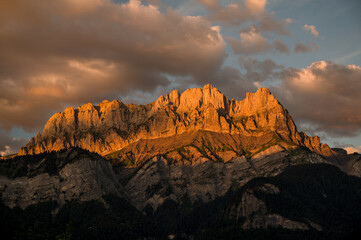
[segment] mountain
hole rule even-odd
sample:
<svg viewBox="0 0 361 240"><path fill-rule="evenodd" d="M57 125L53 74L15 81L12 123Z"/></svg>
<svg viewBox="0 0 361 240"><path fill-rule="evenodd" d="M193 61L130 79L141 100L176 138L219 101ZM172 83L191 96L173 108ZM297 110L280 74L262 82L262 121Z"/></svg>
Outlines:
<svg viewBox="0 0 361 240"><path fill-rule="evenodd" d="M0 182L1 199L0 204L0 229L3 239L225 239L359 239L361 224L361 179L346 174L336 167L326 164L311 164L307 161L295 163L268 177L255 177L240 185L234 180L229 189L221 196L217 196L207 201L198 201L192 202L185 195L180 199L168 197L154 209L148 206L142 208L134 206L133 197L126 194L131 193L144 194L138 189L130 189L121 185L127 185L122 172L113 171L108 162L100 156L81 149L72 148L67 150L36 155L19 156L9 161L0 162L1 177ZM204 175L194 172L193 177L185 176L194 185L198 183L198 188L207 188L214 172L203 164L197 167L204 169ZM158 186L145 189L145 194L169 196L173 186L168 185L168 193ZM240 173L246 171L239 165L230 165L232 170ZM292 156L298 156L298 160L305 160L305 153L294 152ZM140 170L144 175L151 166L145 166ZM164 169L159 169L153 172L165 173ZM184 186L192 191L192 186ZM145 184L139 180L139 185Z"/></svg>
<svg viewBox="0 0 361 240"><path fill-rule="evenodd" d="M75 239L230 239L238 238L253 239L270 239L272 233L274 239L288 239L295 234L300 240L308 237L334 239L348 238L358 229L361 179L360 154L348 155L339 149L332 149L326 144L321 144L318 137L310 137L298 131L289 113L265 87L254 93L249 93L243 101L230 100L210 84L202 88L189 89L181 94L176 90L148 105L124 104L116 100L112 102L104 101L98 105L87 104L75 109L70 107L50 118L42 133L31 139L17 156L0 160L0 195L1 231L7 233L10 238L33 239L35 235L40 239L70 238Z"/></svg>
<svg viewBox="0 0 361 240"><path fill-rule="evenodd" d="M325 164L302 164L288 168L283 172L275 177L259 178L254 178L242 187L234 190L218 200L218 211L214 212L213 222L208 222L203 219L197 221L204 223L204 228L196 233L198 239L359 239L361 232L361 207L360 200L361 178L348 176L336 167ZM195 224L194 215L184 218L185 223ZM215 203L211 202L207 207L214 207ZM201 212L202 206L196 211Z"/></svg>
<svg viewBox="0 0 361 240"><path fill-rule="evenodd" d="M46 201L56 201L60 206L68 201L75 199L79 199L80 201L101 200L103 195L112 194L126 199L126 194L122 186L118 182L111 165L99 155L80 149L71 148L58 152L54 152L20 157L16 157L10 160L0 162L0 190L4 204L10 207L19 207L23 208Z"/></svg>
<svg viewBox="0 0 361 240"><path fill-rule="evenodd" d="M274 145L273 141L284 148L296 146L303 146L323 156L334 158L337 154L326 144L320 144L319 137L310 137L298 130L289 114L267 88L261 88L255 93L248 93L243 101L230 100L216 88L211 85L207 85L202 88L189 89L180 94L177 89L165 96L159 97L155 102L145 105L124 104L116 100L111 102L105 101L95 106L89 103L77 108L67 107L65 111L54 114L46 124L42 133L31 139L27 145L19 151L19 155L34 154L73 147L78 147L104 155L110 154L122 150L118 159L130 158L133 165L142 160L146 160L162 153L192 145L194 137L199 142L203 133L208 132L217 133L215 140L222 139L214 146L232 149L233 153L229 153L226 157L232 159L243 153L254 154L260 150ZM209 158L196 149L202 144L188 149L192 153L199 153L202 157ZM199 154L195 158L199 159Z"/></svg>

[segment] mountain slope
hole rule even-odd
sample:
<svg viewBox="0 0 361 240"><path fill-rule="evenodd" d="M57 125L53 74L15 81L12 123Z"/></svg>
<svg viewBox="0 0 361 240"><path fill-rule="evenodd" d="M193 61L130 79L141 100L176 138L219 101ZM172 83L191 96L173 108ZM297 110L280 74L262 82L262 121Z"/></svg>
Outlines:
<svg viewBox="0 0 361 240"><path fill-rule="evenodd" d="M207 85L202 88L189 89L180 94L176 89L166 96L162 96L152 103L145 105L124 104L116 100L111 102L105 101L95 106L89 103L77 108L68 107L64 112L57 113L50 118L42 133L31 139L27 145L19 151L19 155L40 153L46 151L59 150L74 146L96 152L103 155L115 152L141 140L157 139L167 141L167 137L176 136L187 133L193 134L198 131L208 131L225 134L236 135L242 138L274 136L293 145L304 146L317 153L327 157L333 157L338 154L330 149L327 144L320 144L319 137L309 137L303 133L299 133L290 115L266 88L261 88L255 93L247 93L247 97L241 101L231 100L211 85ZM233 144L231 140L227 145ZM178 149L184 145L178 145ZM260 149L252 149L256 151Z"/></svg>
<svg viewBox="0 0 361 240"><path fill-rule="evenodd" d="M359 239L361 226L361 178L348 176L337 168L326 164L305 164L287 168L284 172L274 177L253 179L241 188L229 194L222 199L223 207L217 214L216 220L206 229L198 233L205 239L233 239L242 237L249 239ZM267 231L257 231L257 229L267 229ZM245 232L238 230L242 228Z"/></svg>
<svg viewBox="0 0 361 240"><path fill-rule="evenodd" d="M361 224L361 197L360 193L361 179L356 177L348 176L337 168L326 164L303 164L282 169L282 173L276 176L254 178L241 187L234 183L226 193L207 202L198 201L191 204L186 200L178 202L170 198L166 199L157 209L145 208L142 212L135 208L123 197L109 193L98 199L85 199L76 195L62 203L50 198L44 198L40 201L17 207L10 207L3 195L0 204L0 229L4 238L9 239L151 239L309 239L359 239ZM28 174L19 172L20 175L13 175L15 181L22 181ZM75 168L74 162L81 161L81 157L65 164ZM144 192L157 194L157 189L153 188ZM32 177L44 174L47 170L41 168L40 172ZM52 155L44 161L39 161L40 165L52 159ZM232 168L242 171L239 167L233 164ZM79 176L84 177L83 171L79 171ZM38 168L28 166L31 171ZM85 178L84 182L91 182L89 178ZM58 166L65 163L63 158ZM74 155L79 150L72 150ZM188 190L192 191L192 187L188 186ZM99 181L92 184L99 185ZM131 189L134 193L138 189Z"/></svg>
<svg viewBox="0 0 361 240"><path fill-rule="evenodd" d="M61 205L68 201L76 199L83 201L98 200L102 201L102 195L111 194L124 198L128 198L123 188L118 182L110 163L98 155L81 149L70 148L59 152L47 153L36 155L19 156L5 161L0 161L0 192L3 203L11 208L16 207L26 208L31 205L54 200L57 204Z"/></svg>
<svg viewBox="0 0 361 240"><path fill-rule="evenodd" d="M226 162L209 160L204 158L192 164L186 160L173 162L164 156L158 155L147 161L137 168L125 168L121 167L118 173L120 177L124 176L125 180L122 182L132 204L142 211L149 209L155 210L163 205L167 200L171 200L178 204L186 202L193 204L197 202L208 202L213 200L218 197L225 195L228 190L233 186L242 186L255 177L263 177L274 176L280 173L286 168L291 165L296 165L302 163L321 163L327 161L318 155L307 150L299 150L299 152L290 153L275 146L270 148L266 154L262 153L256 155L251 158L241 156ZM133 170L132 172L127 174L128 170Z"/></svg>

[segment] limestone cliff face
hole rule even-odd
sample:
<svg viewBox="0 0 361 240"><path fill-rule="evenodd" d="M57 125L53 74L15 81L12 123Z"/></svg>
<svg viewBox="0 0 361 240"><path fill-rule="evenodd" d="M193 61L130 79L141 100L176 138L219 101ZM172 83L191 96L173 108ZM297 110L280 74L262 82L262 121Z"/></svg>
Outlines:
<svg viewBox="0 0 361 240"><path fill-rule="evenodd" d="M122 102L115 100L111 102L105 101L95 106L89 103L77 108L68 107L62 112L54 114L46 124L42 133L32 138L26 146L20 150L19 155L34 154L54 150L59 150L73 146L79 147L102 154L110 153L123 148L141 139L152 139L163 138L189 132L202 130L244 136L260 136L271 133L284 140L297 145L304 146L315 152L325 156L331 156L334 152L326 145L320 144L319 138L312 138L303 133L299 133L291 117L269 90L261 87L256 93L248 93L245 99L241 101L231 100L211 85L207 85L202 88L189 89L180 94L176 89L165 96L161 96L153 103L146 105L123 104Z"/></svg>
<svg viewBox="0 0 361 240"><path fill-rule="evenodd" d="M166 201L170 199L180 204L185 196L191 203L200 202L208 202L226 194L232 186L242 186L255 177L263 177L276 176L290 166L301 163L322 163L326 162L323 158L314 153L303 153L296 155L290 155L287 151L280 149L274 149L270 148L268 152L263 154L261 153L251 158L240 156L226 162L217 161L213 161L203 157L198 157L198 162L191 164L186 160L173 162L169 156L156 156L143 164L129 175L130 177L124 188L127 193L131 203L137 208L142 211L147 205L155 210ZM128 179L127 171L132 170L123 168L118 175Z"/></svg>
<svg viewBox="0 0 361 240"><path fill-rule="evenodd" d="M16 206L23 208L42 202L51 201L56 201L60 206L67 201L78 200L83 201L98 200L102 201L102 195L113 194L126 199L123 187L117 182L117 178L109 162L94 154L86 153L84 150L70 149L56 153L51 156L44 156L44 159L35 163L27 160L25 156L21 163L26 164L26 171L13 171L21 175L14 178L6 175L3 171L0 177L0 189L1 201L6 205L12 208ZM8 168L14 168L18 163L9 163ZM47 167L41 169L41 165L48 163Z"/></svg>

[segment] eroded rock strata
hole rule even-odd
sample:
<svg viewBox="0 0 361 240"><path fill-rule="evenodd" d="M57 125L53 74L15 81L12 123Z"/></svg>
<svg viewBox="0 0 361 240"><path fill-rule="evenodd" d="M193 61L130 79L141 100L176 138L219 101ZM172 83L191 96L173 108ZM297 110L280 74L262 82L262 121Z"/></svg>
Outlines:
<svg viewBox="0 0 361 240"><path fill-rule="evenodd" d="M245 138L266 136L271 135L289 143L308 148L312 151L331 158L335 153L325 144L320 144L319 137L310 137L303 133L299 133L291 117L269 90L261 87L256 93L248 93L245 99L241 101L229 99L217 89L209 84L201 88L194 88L186 90L181 95L176 89L165 96L159 97L155 102L145 105L124 104L116 100L111 102L105 101L95 106L89 103L77 108L69 107L63 112L56 113L49 120L45 126L43 132L30 140L26 146L20 150L19 155L40 153L46 151L59 150L73 146L78 147L104 155L117 151L141 140L158 139L170 140L166 137L177 136L183 133L192 134L198 131L207 131ZM260 149L250 149L253 153Z"/></svg>

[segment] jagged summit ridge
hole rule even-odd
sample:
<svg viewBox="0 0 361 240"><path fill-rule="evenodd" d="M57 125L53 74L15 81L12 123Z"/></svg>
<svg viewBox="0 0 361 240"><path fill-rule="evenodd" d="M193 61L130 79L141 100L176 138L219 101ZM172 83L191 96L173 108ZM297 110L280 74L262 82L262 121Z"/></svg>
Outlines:
<svg viewBox="0 0 361 240"><path fill-rule="evenodd" d="M250 136L261 136L265 134L274 133L277 137L295 144L305 146L314 151L323 155L330 155L330 148L326 145L320 145L319 138L311 138L302 133L298 133L295 124L289 114L267 88L259 88L256 93L248 93L245 99L240 101L230 100L214 86L209 84L201 88L190 88L180 94L177 89L164 96L160 96L155 102L145 105L125 104L117 100L110 102L106 100L95 106L89 103L77 108L69 107L62 112L54 114L45 125L43 132L30 140L26 147L22 148L19 154L31 154L54 150L58 150L74 146L103 154L119 150L141 139L155 139L168 137L183 133L203 130L233 135Z"/></svg>
<svg viewBox="0 0 361 240"><path fill-rule="evenodd" d="M160 96L154 103L153 109L157 109L167 107L172 107L179 112L186 112L204 106L211 105L217 110L222 110L224 111L229 108L229 101L227 97L223 94L216 88L209 84L201 88L193 88L185 90L181 95L178 90L174 90L170 93L165 96Z"/></svg>

